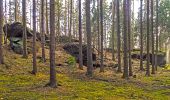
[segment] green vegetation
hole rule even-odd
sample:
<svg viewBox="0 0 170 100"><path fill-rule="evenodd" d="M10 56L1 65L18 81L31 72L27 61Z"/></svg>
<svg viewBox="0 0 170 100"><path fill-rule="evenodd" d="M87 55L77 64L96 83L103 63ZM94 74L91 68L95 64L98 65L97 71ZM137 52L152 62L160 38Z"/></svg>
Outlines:
<svg viewBox="0 0 170 100"><path fill-rule="evenodd" d="M32 68L31 61L31 55L28 59L24 59L19 55L8 52L6 52L5 61L7 61L5 65L0 65L0 98L6 100L16 100L20 99L31 100L69 100L116 100L114 99L121 100L130 99L130 100L134 99L134 100L138 99L145 100L166 100L170 99L170 88L169 90L170 79L168 70L164 69L164 70L159 69L160 71L155 76L151 77L143 77L144 73L138 74L137 77L129 80L124 80L120 78L122 74L113 73L109 69L103 74L98 73L98 69L97 68L93 77L89 79L90 78L85 77L85 71L75 70L71 73L67 73L70 69L68 66L57 67L57 75L58 83L62 86L57 86L59 87L54 89L47 87L43 86L48 82L49 76L49 68L48 64L44 64L39 61L38 66L39 73L35 76L30 74L29 72ZM68 60L71 64L75 65L75 57L62 57ZM64 54L63 56L69 56Z"/></svg>
<svg viewBox="0 0 170 100"><path fill-rule="evenodd" d="M71 56L67 59L69 60L66 62L70 65L75 65L76 64L76 60L75 57Z"/></svg>
<svg viewBox="0 0 170 100"><path fill-rule="evenodd" d="M170 65L168 63L164 68L164 69L169 70L170 70Z"/></svg>

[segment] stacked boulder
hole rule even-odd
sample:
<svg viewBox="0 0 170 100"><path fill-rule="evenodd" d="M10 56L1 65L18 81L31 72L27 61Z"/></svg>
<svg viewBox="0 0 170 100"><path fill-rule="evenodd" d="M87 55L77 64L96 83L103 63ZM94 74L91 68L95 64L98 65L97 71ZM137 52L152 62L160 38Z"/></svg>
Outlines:
<svg viewBox="0 0 170 100"><path fill-rule="evenodd" d="M19 22L15 22L11 24L8 24L4 25L3 29L5 34L6 34L7 39L10 41L10 47L14 52L18 54L22 54L23 50L23 25ZM31 30L27 27L26 29L27 39L27 47L28 53L31 53L32 51L32 45L33 31ZM40 40L41 40L40 32L39 34L37 31L37 41ZM37 46L37 49L40 43L38 42L36 46Z"/></svg>
<svg viewBox="0 0 170 100"><path fill-rule="evenodd" d="M77 42L71 42L73 43L68 43L63 46L63 49L71 55L76 58L76 61L79 62L79 43ZM87 66L87 45L83 44L82 47L83 61L83 65L86 66ZM96 66L96 55L93 51L92 56L93 62L93 66Z"/></svg>

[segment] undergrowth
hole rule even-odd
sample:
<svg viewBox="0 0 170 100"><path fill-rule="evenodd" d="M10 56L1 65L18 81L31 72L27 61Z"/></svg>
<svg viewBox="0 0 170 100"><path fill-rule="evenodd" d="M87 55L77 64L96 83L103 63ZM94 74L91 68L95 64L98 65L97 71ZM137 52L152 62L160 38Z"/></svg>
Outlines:
<svg viewBox="0 0 170 100"><path fill-rule="evenodd" d="M90 78L85 77L85 70L83 71L76 69L70 73L68 73L70 69L70 65L76 68L75 57L62 57L67 59L69 65L64 67L65 66L57 66L56 71L57 69L57 77L58 83L62 86L58 86L58 88L53 89L48 87L44 87L47 82L48 84L49 78L49 63L42 64L44 63L38 61L38 72L36 76L30 74L32 67L32 60L31 62L32 57L30 56L26 59L24 59L19 55L14 54L7 51L5 58L5 65L0 65L0 99L9 100L128 100L126 99L133 100L170 100L170 76L169 78L170 73L167 71L160 70L157 74L150 77L141 76L141 74L137 75L139 77L128 80L122 80L119 74L115 73L117 76L111 75L111 81L107 80L108 75L104 76L105 74L110 73L106 71L104 74L94 74L94 77ZM97 73L98 70L94 72Z"/></svg>

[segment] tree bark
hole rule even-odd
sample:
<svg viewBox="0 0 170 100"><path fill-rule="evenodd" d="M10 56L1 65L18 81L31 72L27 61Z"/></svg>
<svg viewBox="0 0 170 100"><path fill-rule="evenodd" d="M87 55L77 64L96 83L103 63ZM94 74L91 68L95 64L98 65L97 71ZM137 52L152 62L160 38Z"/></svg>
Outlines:
<svg viewBox="0 0 170 100"><path fill-rule="evenodd" d="M152 74L155 74L155 59L154 46L154 41L155 43L154 36L155 38L153 30L154 27L153 24L153 0L151 0L151 33L152 37L151 35L152 43L152 60L151 58L152 62Z"/></svg>
<svg viewBox="0 0 170 100"><path fill-rule="evenodd" d="M22 8L23 14L22 12L23 16L22 14L23 28L23 57L26 58L28 57L27 46L27 40L26 27L26 0L23 0L22 3Z"/></svg>
<svg viewBox="0 0 170 100"><path fill-rule="evenodd" d="M18 19L18 0L15 0L15 20L17 23Z"/></svg>
<svg viewBox="0 0 170 100"><path fill-rule="evenodd" d="M87 0L85 1L86 5L86 10L85 8L86 12L86 30L87 34L86 32L87 38L87 71L86 75L90 77L93 75L93 70L92 55L92 46L91 43L92 39L91 35L92 37L91 30L90 15L90 0Z"/></svg>
<svg viewBox="0 0 170 100"><path fill-rule="evenodd" d="M55 62L55 45L56 45L55 41L56 43L55 38L55 0L50 0L50 81L48 85L53 88L57 87L56 76L56 74L55 65L56 67Z"/></svg>
<svg viewBox="0 0 170 100"><path fill-rule="evenodd" d="M127 34L128 30L126 29L128 29L127 24L128 26L128 16L127 18L128 14L128 6L127 2L129 2L129 0L125 0L123 1L124 15L124 22L123 20L124 24L124 35L123 33L124 37L123 35L124 43L123 50L124 50L123 54L124 56L124 60L123 58L124 63L124 67L123 78L128 79L129 77L128 68L128 64L127 51Z"/></svg>
<svg viewBox="0 0 170 100"><path fill-rule="evenodd" d="M42 54L42 62L45 62L46 58L45 60L45 29L44 24L45 26L44 21L44 0L41 0L41 40Z"/></svg>
<svg viewBox="0 0 170 100"><path fill-rule="evenodd" d="M8 10L9 14L9 22L11 25L12 21L12 11L11 13L12 9L12 6L11 8L12 4L11 0L9 0L9 12Z"/></svg>
<svg viewBox="0 0 170 100"><path fill-rule="evenodd" d="M57 14L58 12L57 19L57 41L59 41L59 36L61 35L60 32L60 0L58 0L57 3L58 4L57 9Z"/></svg>
<svg viewBox="0 0 170 100"><path fill-rule="evenodd" d="M68 7L67 5L68 9L68 19L67 17L68 21L67 20L68 25L67 29L68 31L67 36L69 36L70 32L69 34L70 22L70 0L68 2Z"/></svg>
<svg viewBox="0 0 170 100"><path fill-rule="evenodd" d="M101 49L100 42L100 19L99 15L100 11L99 7L100 5L99 0L97 0L97 28L98 42L98 55L100 58L100 47Z"/></svg>
<svg viewBox="0 0 170 100"><path fill-rule="evenodd" d="M128 64L129 68L129 76L133 76L132 67L131 54L132 49L131 48L131 31L132 33L131 28L131 0L127 0L127 6L128 14L127 12L128 21L128 25L127 23L128 27L128 31L127 29L128 35L128 50L129 48L128 54L129 56L128 59L129 57L128 62L129 66Z"/></svg>
<svg viewBox="0 0 170 100"><path fill-rule="evenodd" d="M73 1L71 0L70 1L71 5L70 3L70 18L69 22L70 20L69 29L69 39L71 40L69 40L71 43L72 33L72 9L73 3L72 5Z"/></svg>
<svg viewBox="0 0 170 100"><path fill-rule="evenodd" d="M6 19L7 15L7 1L5 0L5 25L6 23L7 24L7 17ZM4 34L4 44L7 44L7 25L6 25L5 29L6 34L5 32Z"/></svg>
<svg viewBox="0 0 170 100"><path fill-rule="evenodd" d="M117 12L117 44L118 58L118 70L116 71L121 72L122 72L121 66L121 62L120 51L121 46L120 33L120 13L119 4L119 0L117 0L116 6L117 4L116 8Z"/></svg>
<svg viewBox="0 0 170 100"><path fill-rule="evenodd" d="M158 49L158 43L159 39L158 34L158 12L159 8L158 10L158 4L159 0L156 0L156 50L155 63L155 70L157 70L157 65L158 67L157 62Z"/></svg>
<svg viewBox="0 0 170 100"><path fill-rule="evenodd" d="M3 29L3 0L0 0L0 64L3 64L4 63L3 58L3 47L2 43Z"/></svg>
<svg viewBox="0 0 170 100"><path fill-rule="evenodd" d="M65 6L64 19L64 34L66 37L67 33L67 0L65 0Z"/></svg>
<svg viewBox="0 0 170 100"><path fill-rule="evenodd" d="M104 43L103 38L103 0L100 0L100 27L101 41L101 52L100 57L101 55L100 59L101 57L101 61L100 64L101 62L100 68L100 72L104 72L103 58L103 41Z"/></svg>
<svg viewBox="0 0 170 100"><path fill-rule="evenodd" d="M111 42L112 46L112 60L115 61L115 56L114 43L115 39L114 35L115 31L115 23L114 25L115 21L115 0L112 0L112 44Z"/></svg>
<svg viewBox="0 0 170 100"><path fill-rule="evenodd" d="M83 69L83 64L82 51L82 26L81 13L81 0L79 0L79 69Z"/></svg>
<svg viewBox="0 0 170 100"><path fill-rule="evenodd" d="M140 0L140 70L143 71L144 70L143 65L143 0Z"/></svg>
<svg viewBox="0 0 170 100"><path fill-rule="evenodd" d="M32 74L36 74L37 73L37 69L36 56L36 2L37 1L33 0L33 67Z"/></svg>
<svg viewBox="0 0 170 100"><path fill-rule="evenodd" d="M48 13L49 15L48 10L48 0L46 0L46 34L49 35L49 22L48 17L49 19Z"/></svg>
<svg viewBox="0 0 170 100"><path fill-rule="evenodd" d="M146 76L150 76L150 56L149 49L150 45L149 40L150 42L150 36L149 31L150 33L150 29L149 25L150 27L149 22L150 22L149 19L149 13L150 15L149 10L150 12L149 7L149 0L147 0L147 61L146 72Z"/></svg>

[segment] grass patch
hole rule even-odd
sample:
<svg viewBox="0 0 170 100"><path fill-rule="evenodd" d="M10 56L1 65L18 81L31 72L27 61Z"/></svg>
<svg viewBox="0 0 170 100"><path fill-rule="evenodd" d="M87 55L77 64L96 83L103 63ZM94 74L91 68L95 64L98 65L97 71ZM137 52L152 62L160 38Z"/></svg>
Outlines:
<svg viewBox="0 0 170 100"><path fill-rule="evenodd" d="M95 77L89 78L85 77L85 70L83 71L76 69L75 59L67 57L62 58L70 58L67 61L69 60L70 64L74 65L74 69L73 73L70 66L62 67L57 67L57 79L59 84L62 85L57 88L53 89L48 87L44 87L47 82L48 84L49 78L49 62L45 63L38 62L38 72L36 76L32 75L28 72L32 70L32 65L31 56L28 57L28 59L24 59L19 55L8 52L7 56L5 56L6 62L9 68L6 68L5 65L0 65L0 99L9 100L17 100L21 99L32 100L170 100L170 91L169 87L170 81L170 73L166 72L162 72L162 70L154 76L150 77L146 77L142 76L137 79L131 79L128 81L121 79L119 75L111 76L110 77L112 81L102 81L110 79L103 79L109 76L106 75L111 75L108 70L103 74L98 74L98 69L94 74ZM96 77L102 79L97 81ZM68 72L71 70L71 73ZM9 59L13 59L12 61ZM138 76L141 74L137 75Z"/></svg>

